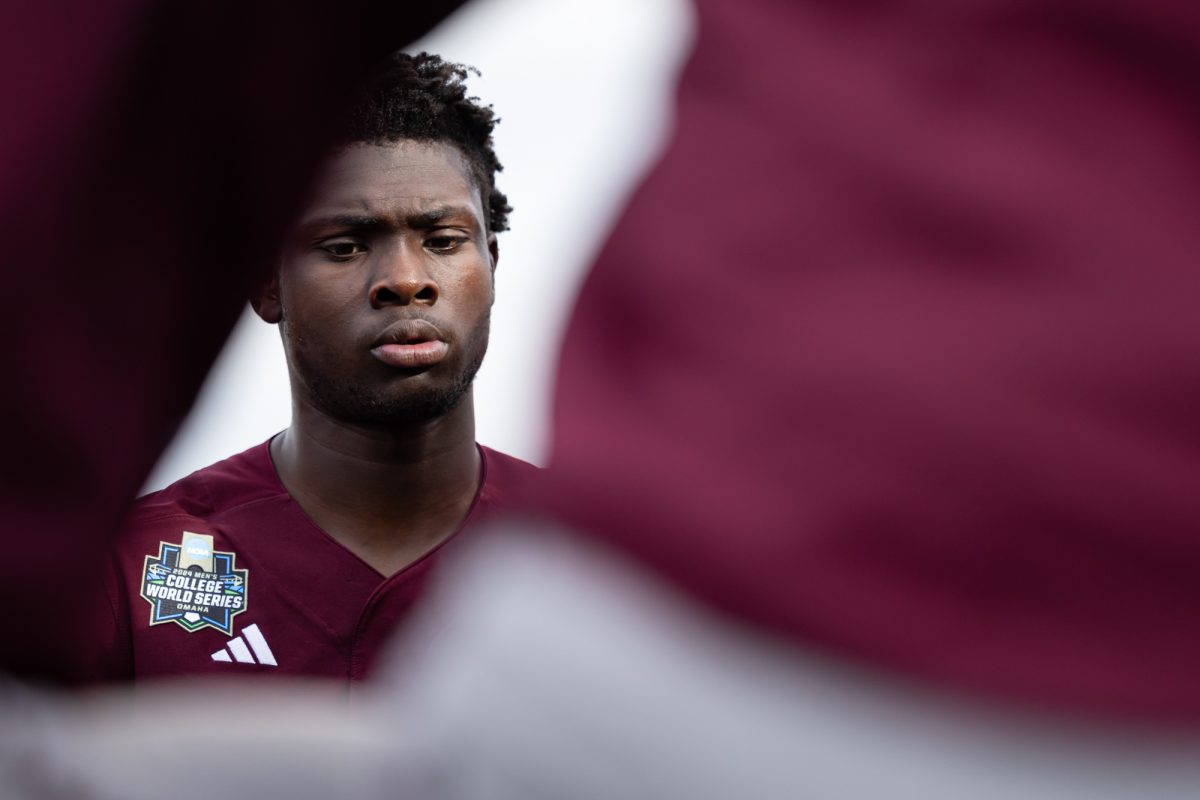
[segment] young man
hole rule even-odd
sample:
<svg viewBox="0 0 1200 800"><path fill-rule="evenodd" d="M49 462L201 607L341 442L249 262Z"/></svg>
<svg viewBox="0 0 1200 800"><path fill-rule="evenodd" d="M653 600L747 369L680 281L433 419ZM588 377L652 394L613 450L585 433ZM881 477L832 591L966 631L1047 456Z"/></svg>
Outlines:
<svg viewBox="0 0 1200 800"><path fill-rule="evenodd" d="M492 148L493 113L465 95L466 69L425 54L396 56L367 88L308 205L285 241L277 271L251 303L261 318L279 326L288 362L293 398L293 424L270 441L193 474L139 501L117 545L109 591L112 614L100 671L109 678L202 673L307 675L359 679L369 671L380 646L416 600L443 544L502 510L517 484L534 474L533 466L475 444L471 384L487 348L498 233L506 229L509 206L493 183L500 166Z"/></svg>

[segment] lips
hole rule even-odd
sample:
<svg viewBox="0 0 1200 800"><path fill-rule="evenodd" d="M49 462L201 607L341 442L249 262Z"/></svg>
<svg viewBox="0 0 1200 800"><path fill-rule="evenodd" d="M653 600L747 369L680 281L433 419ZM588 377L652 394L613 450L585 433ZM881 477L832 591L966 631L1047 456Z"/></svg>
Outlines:
<svg viewBox="0 0 1200 800"><path fill-rule="evenodd" d="M373 344L370 351L375 358L389 366L405 369L430 367L442 361L448 352L448 346L437 327L427 321L418 319L399 320L383 331Z"/></svg>

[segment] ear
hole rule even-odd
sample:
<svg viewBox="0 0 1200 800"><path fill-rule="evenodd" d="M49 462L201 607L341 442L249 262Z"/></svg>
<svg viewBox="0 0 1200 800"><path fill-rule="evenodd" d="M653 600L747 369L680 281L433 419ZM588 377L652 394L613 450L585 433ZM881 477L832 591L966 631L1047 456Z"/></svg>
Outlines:
<svg viewBox="0 0 1200 800"><path fill-rule="evenodd" d="M283 311L280 299L279 280L279 270L275 269L268 280L260 286L258 290L250 299L251 306L257 315L265 322L272 324L278 324L282 319Z"/></svg>
<svg viewBox="0 0 1200 800"><path fill-rule="evenodd" d="M491 258L491 270L494 275L499 257L498 242L495 233L489 233L487 238L488 248Z"/></svg>

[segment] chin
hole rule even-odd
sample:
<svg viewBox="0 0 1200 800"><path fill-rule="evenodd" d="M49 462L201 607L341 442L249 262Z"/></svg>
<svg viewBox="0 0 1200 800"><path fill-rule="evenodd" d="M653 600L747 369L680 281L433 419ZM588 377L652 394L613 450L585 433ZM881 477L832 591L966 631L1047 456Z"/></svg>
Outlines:
<svg viewBox="0 0 1200 800"><path fill-rule="evenodd" d="M310 397L312 404L324 414L341 422L372 427L387 427L432 421L448 414L460 406L470 389L470 382L451 381L420 386L408 385L380 391L364 391L356 386L348 389L344 386L310 385Z"/></svg>

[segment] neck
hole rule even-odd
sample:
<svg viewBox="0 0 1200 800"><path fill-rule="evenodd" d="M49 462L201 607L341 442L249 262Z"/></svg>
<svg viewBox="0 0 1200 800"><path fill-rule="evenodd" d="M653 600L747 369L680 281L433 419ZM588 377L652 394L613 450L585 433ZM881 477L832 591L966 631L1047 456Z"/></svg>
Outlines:
<svg viewBox="0 0 1200 800"><path fill-rule="evenodd" d="M434 420L385 426L362 426L335 420L304 401L293 401L293 425L271 442L271 453L281 481L298 504L324 531L386 575L418 558L455 531L467 513L477 490L481 466L474 438L473 402L469 390L455 409Z"/></svg>

